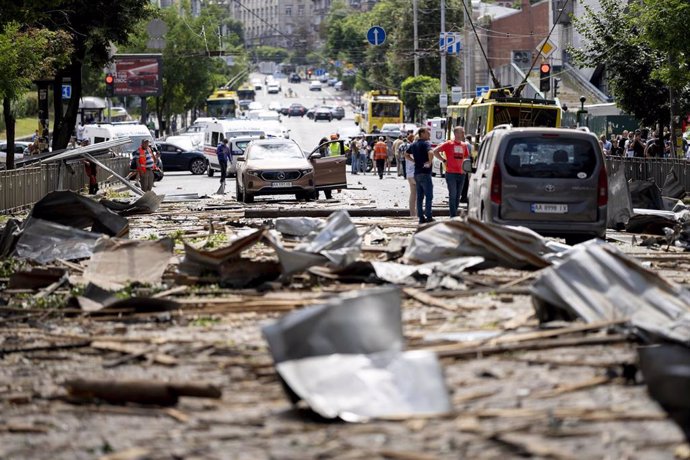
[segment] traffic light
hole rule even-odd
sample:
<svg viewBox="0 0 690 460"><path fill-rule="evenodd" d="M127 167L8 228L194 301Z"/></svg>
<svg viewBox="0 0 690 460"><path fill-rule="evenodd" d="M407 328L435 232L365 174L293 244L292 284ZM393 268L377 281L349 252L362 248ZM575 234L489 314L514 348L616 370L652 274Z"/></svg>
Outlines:
<svg viewBox="0 0 690 460"><path fill-rule="evenodd" d="M549 91L551 86L550 82L551 78L551 65L547 63L542 63L540 67L540 90L543 94Z"/></svg>
<svg viewBox="0 0 690 460"><path fill-rule="evenodd" d="M554 78L553 81L553 96L554 98L558 97L559 85L561 79L557 78Z"/></svg>
<svg viewBox="0 0 690 460"><path fill-rule="evenodd" d="M106 90L106 97L110 97L114 96L114 78L112 74L107 74L105 78Z"/></svg>

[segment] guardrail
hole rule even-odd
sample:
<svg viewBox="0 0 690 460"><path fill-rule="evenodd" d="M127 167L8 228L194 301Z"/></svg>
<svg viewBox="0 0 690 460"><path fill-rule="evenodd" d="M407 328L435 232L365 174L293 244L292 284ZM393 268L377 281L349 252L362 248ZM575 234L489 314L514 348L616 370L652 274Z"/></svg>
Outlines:
<svg viewBox="0 0 690 460"><path fill-rule="evenodd" d="M82 160L72 160L65 163L58 163L44 164L6 171L0 171L0 213L8 213L31 205L38 201L53 190L68 190L79 191L88 186L88 179L85 172ZM128 157L117 156L108 158L100 157L101 161L119 174L125 176L129 171L130 162ZM99 168L97 176L100 184L115 182L110 173ZM59 178L62 174L62 184Z"/></svg>
<svg viewBox="0 0 690 460"><path fill-rule="evenodd" d="M678 159L656 158L651 159L641 158L631 158L615 156L606 156L606 162L607 170L612 171L620 168L624 169L627 180L653 180L661 189L667 176L673 170L686 191L690 193L690 161L685 159Z"/></svg>

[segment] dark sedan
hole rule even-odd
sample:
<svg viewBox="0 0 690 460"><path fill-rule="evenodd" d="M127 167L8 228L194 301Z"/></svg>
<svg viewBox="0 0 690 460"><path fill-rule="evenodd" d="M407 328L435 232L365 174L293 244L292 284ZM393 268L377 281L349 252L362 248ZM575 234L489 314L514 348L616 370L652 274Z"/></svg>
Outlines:
<svg viewBox="0 0 690 460"><path fill-rule="evenodd" d="M289 77L289 82L292 83L301 83L301 77L296 73L292 73Z"/></svg>
<svg viewBox="0 0 690 460"><path fill-rule="evenodd" d="M195 175L200 175L205 173L207 169L207 161L203 155L202 151L183 148L184 146L166 142L158 144L164 171L189 171Z"/></svg>
<svg viewBox="0 0 690 460"><path fill-rule="evenodd" d="M288 112L288 116L293 117L291 116L296 116L303 117L307 112L307 108L303 105L298 103L294 103L289 107Z"/></svg>
<svg viewBox="0 0 690 460"><path fill-rule="evenodd" d="M320 107L314 111L314 118L313 116L314 121L322 120L326 120L330 122L333 120L333 114L331 110L329 108L325 107Z"/></svg>

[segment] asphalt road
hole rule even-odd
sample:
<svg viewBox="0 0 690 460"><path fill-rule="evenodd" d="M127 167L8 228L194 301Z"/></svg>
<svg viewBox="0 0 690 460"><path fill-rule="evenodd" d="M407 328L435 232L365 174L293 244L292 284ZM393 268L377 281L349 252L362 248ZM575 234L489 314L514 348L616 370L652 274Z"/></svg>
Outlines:
<svg viewBox="0 0 690 460"><path fill-rule="evenodd" d="M308 108L325 102L330 105L340 105L344 107L346 115L343 120L323 121L314 122L306 117L300 118L283 117L283 122L290 130L291 136L307 153L315 148L321 138L328 137L340 129L354 127L353 110L346 93L336 91L332 88L325 86L321 92L309 91L307 82L292 84L283 79L281 82L283 94L267 94L265 88L257 94L256 100L268 107L269 103L277 100L284 103L300 102ZM406 179L398 176L392 167L390 175L385 175L382 181L374 173L351 175L348 168L348 189L333 194L333 199L349 206L375 206L381 208L407 208L409 188ZM235 179L229 178L226 183L226 194L222 196L215 195L219 186L219 176L210 178L205 175L195 176L188 172L168 172L162 181L155 184L155 193L164 194L196 193L235 202ZM434 178L434 206L447 206L447 189L444 178ZM257 196L257 202L285 201L286 196ZM288 87L294 91L295 97L289 98L285 97ZM251 75L257 77L263 79L262 75ZM287 196L289 200L295 196Z"/></svg>

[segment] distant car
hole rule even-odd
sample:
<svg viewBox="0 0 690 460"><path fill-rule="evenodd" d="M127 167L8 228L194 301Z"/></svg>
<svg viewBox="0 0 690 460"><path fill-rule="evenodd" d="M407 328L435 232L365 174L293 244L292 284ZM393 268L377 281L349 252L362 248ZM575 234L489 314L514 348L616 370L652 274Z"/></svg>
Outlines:
<svg viewBox="0 0 690 460"><path fill-rule="evenodd" d="M325 155L318 148L306 155L295 141L277 138L256 140L249 143L243 155L237 158L236 196L238 201L249 203L258 195L295 194L298 199L316 199L319 190L329 190L347 188L345 155L341 147L341 155ZM326 152L332 142L320 146Z"/></svg>
<svg viewBox="0 0 690 460"><path fill-rule="evenodd" d="M278 82L274 81L275 82L270 82L267 86L267 92L270 94L275 94L280 92L281 90L280 84Z"/></svg>
<svg viewBox="0 0 690 460"><path fill-rule="evenodd" d="M342 120L345 116L345 111L343 107L337 106L338 107L332 107L331 110L334 119Z"/></svg>
<svg viewBox="0 0 690 460"><path fill-rule="evenodd" d="M258 78L254 78L252 81L252 83L254 87L255 90L261 90L263 87L261 80Z"/></svg>
<svg viewBox="0 0 690 460"><path fill-rule="evenodd" d="M319 120L326 120L330 122L334 119L333 114L330 108L326 107L319 107L319 108L315 110L314 114L314 118L313 116L315 122Z"/></svg>
<svg viewBox="0 0 690 460"><path fill-rule="evenodd" d="M17 154L21 154L28 153L28 148L31 143L22 141L15 141L14 151L15 153L15 159ZM0 152L7 153L7 143L3 141L4 142L0 142Z"/></svg>
<svg viewBox="0 0 690 460"><path fill-rule="evenodd" d="M301 83L301 77L296 73L291 73L288 79L289 82L292 83Z"/></svg>
<svg viewBox="0 0 690 460"><path fill-rule="evenodd" d="M608 180L603 153L596 137L592 133L569 129L549 128L509 128L495 129L488 133L482 142L475 167L470 159L465 159L462 166L465 173L471 173L468 192L468 215L482 221L505 225L524 226L544 235L565 237L567 244L574 244L593 237L604 238L606 234L608 195Z"/></svg>
<svg viewBox="0 0 690 460"><path fill-rule="evenodd" d="M289 115L289 108L290 106L286 104L282 104L279 113L286 116Z"/></svg>
<svg viewBox="0 0 690 460"><path fill-rule="evenodd" d="M317 81L313 81L311 82L310 83L309 90L312 91L320 91L322 90L322 86L321 82Z"/></svg>
<svg viewBox="0 0 690 460"><path fill-rule="evenodd" d="M250 105L252 101L250 100L239 100L239 106L240 110L249 110L249 105Z"/></svg>
<svg viewBox="0 0 690 460"><path fill-rule="evenodd" d="M327 85L332 87L333 86L338 82L338 79L336 78L329 78L327 81Z"/></svg>
<svg viewBox="0 0 690 460"><path fill-rule="evenodd" d="M402 124L392 123L386 123L382 125L380 130L380 134L386 136L390 137L395 138L399 137L403 131L402 132L403 127Z"/></svg>
<svg viewBox="0 0 690 460"><path fill-rule="evenodd" d="M343 82L341 81L339 81L334 84L334 89L337 91L342 91L343 89Z"/></svg>
<svg viewBox="0 0 690 460"><path fill-rule="evenodd" d="M263 110L264 108L263 104L260 102L252 101L248 106L248 110Z"/></svg>
<svg viewBox="0 0 690 460"><path fill-rule="evenodd" d="M201 150L196 150L190 149L191 145L183 145L184 142L177 143L172 139L170 143L166 140L158 145L164 171L189 171L195 175L202 175L207 171L208 163Z"/></svg>
<svg viewBox="0 0 690 460"><path fill-rule="evenodd" d="M327 83L329 78L328 72L318 77L318 81L321 83Z"/></svg>
<svg viewBox="0 0 690 460"><path fill-rule="evenodd" d="M288 116L293 117L291 116L296 116L303 117L307 112L307 108L303 105L298 103L294 103L289 107L288 112Z"/></svg>

